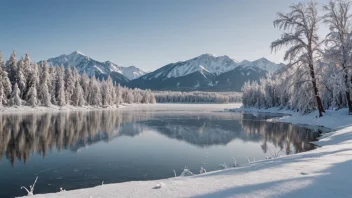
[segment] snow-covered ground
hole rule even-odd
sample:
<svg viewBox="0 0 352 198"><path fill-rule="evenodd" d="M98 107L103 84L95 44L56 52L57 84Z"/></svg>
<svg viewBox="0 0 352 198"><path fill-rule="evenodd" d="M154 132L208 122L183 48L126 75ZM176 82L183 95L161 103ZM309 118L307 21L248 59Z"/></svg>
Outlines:
<svg viewBox="0 0 352 198"><path fill-rule="evenodd" d="M333 129L337 129L337 131L324 135L316 144L322 146L311 151L279 158L256 162L235 168L232 168L189 177L182 177L150 181L137 181L115 184L108 184L86 189L82 189L49 194L36 195L33 197L44 198L68 197L81 198L116 197L248 197L352 197L352 187L352 116L347 116L347 110L343 109L339 111L329 111L321 118L316 118L316 112L304 116L288 111L281 111L275 108L263 110L253 109L239 109L240 105L234 105L233 111L242 111L288 113L293 117L284 117L274 121L279 121L324 126Z"/></svg>
<svg viewBox="0 0 352 198"><path fill-rule="evenodd" d="M35 113L54 112L58 112L77 111L83 111L96 110L111 109L124 108L124 107L133 105L135 104L122 104L117 107L116 105L112 106L103 107L85 106L80 106L82 107L76 106L67 105L65 106L58 106L52 105L49 107L39 106L35 107L25 106L21 106L1 107L0 110L0 115L12 114L21 113L21 114L26 113Z"/></svg>

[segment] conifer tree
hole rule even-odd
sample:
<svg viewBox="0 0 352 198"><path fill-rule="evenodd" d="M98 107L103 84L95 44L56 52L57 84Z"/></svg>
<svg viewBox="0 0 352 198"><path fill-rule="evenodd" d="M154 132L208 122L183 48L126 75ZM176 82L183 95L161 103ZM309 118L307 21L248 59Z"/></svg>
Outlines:
<svg viewBox="0 0 352 198"><path fill-rule="evenodd" d="M42 71L40 87L39 92L39 98L41 102L42 105L46 106L50 106L51 104L50 99L51 101L51 97L49 91L49 86L48 86L50 82L49 77L50 77L49 72L48 65L47 67L47 62L45 59L42 64Z"/></svg>
<svg viewBox="0 0 352 198"><path fill-rule="evenodd" d="M66 100L66 104L71 104L72 101L72 97L74 90L75 83L74 80L72 73L72 71L70 65L68 65L68 66L65 73L65 90Z"/></svg>
<svg viewBox="0 0 352 198"><path fill-rule="evenodd" d="M17 83L15 83L12 90L11 101L11 105L21 106L20 90L19 89Z"/></svg>
<svg viewBox="0 0 352 198"><path fill-rule="evenodd" d="M64 78L64 68L62 65L57 71L57 82L56 99L57 103L59 106L63 106L67 104L66 101L65 85Z"/></svg>

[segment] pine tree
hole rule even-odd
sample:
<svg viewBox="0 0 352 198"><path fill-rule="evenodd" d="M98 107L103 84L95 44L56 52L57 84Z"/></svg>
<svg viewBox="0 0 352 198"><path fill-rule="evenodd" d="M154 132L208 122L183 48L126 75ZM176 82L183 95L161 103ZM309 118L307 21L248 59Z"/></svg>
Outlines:
<svg viewBox="0 0 352 198"><path fill-rule="evenodd" d="M116 88L116 93L115 104L118 105L123 103L122 94L122 90L120 84L118 84Z"/></svg>
<svg viewBox="0 0 352 198"><path fill-rule="evenodd" d="M48 85L50 81L49 78L50 77L49 73L49 69L47 65L47 61L45 59L42 64L42 71L40 87L39 92L39 98L41 102L42 105L46 106L50 106L51 104L50 99L51 101L51 97L49 91Z"/></svg>
<svg viewBox="0 0 352 198"><path fill-rule="evenodd" d="M74 90L75 83L73 78L72 71L70 65L68 65L68 66L65 73L65 88L66 102L67 104L71 104L72 100L72 97Z"/></svg>
<svg viewBox="0 0 352 198"><path fill-rule="evenodd" d="M0 107L4 106L3 105L3 101L5 96L4 91L4 89L2 84L0 81Z"/></svg>
<svg viewBox="0 0 352 198"><path fill-rule="evenodd" d="M108 92L109 90L108 103L109 105L113 105L115 97L114 86L113 87L113 82L110 76L109 75L106 81L107 85Z"/></svg>
<svg viewBox="0 0 352 198"><path fill-rule="evenodd" d="M57 82L56 97L57 95L56 100L59 106L63 106L66 105L66 95L65 90L64 73L64 68L62 65L57 71Z"/></svg>
<svg viewBox="0 0 352 198"><path fill-rule="evenodd" d="M20 90L19 89L17 83L15 83L12 90L13 90L12 92L11 99L11 103L12 105L21 106Z"/></svg>
<svg viewBox="0 0 352 198"><path fill-rule="evenodd" d="M89 88L89 97L88 95L89 100L89 104L93 106L100 106L102 103L102 97L101 93L100 84L95 77L96 76L92 76L90 80Z"/></svg>
<svg viewBox="0 0 352 198"><path fill-rule="evenodd" d="M14 85L16 82L17 64L16 66L16 53L14 50L13 52L10 57L10 58L6 63L6 71L7 69L9 80L10 78L11 85Z"/></svg>
<svg viewBox="0 0 352 198"><path fill-rule="evenodd" d="M149 103L150 101L150 93L148 91L148 90L144 92L143 97L141 101L141 103Z"/></svg>
<svg viewBox="0 0 352 198"><path fill-rule="evenodd" d="M18 60L16 74L16 81L20 90L21 94L21 98L24 98L24 94L26 93L26 81L27 81L24 74L24 61L22 58L19 62Z"/></svg>
<svg viewBox="0 0 352 198"><path fill-rule="evenodd" d="M75 85L75 89L73 94L72 97L72 105L79 106L83 106L85 103L83 92L83 90L81 86L80 85L79 81L76 81Z"/></svg>
<svg viewBox="0 0 352 198"><path fill-rule="evenodd" d="M38 102L37 97L37 91L35 83L33 84L32 85L28 92L28 101L29 105L33 107L37 106Z"/></svg>
<svg viewBox="0 0 352 198"><path fill-rule="evenodd" d="M5 65L4 64L3 55L1 51L0 52L0 68L3 69L4 69Z"/></svg>
<svg viewBox="0 0 352 198"><path fill-rule="evenodd" d="M52 104L57 105L57 99L56 101L57 95L57 89L58 85L57 72L59 68L55 67L49 67L49 84L48 82L49 93L51 97L50 101L51 103Z"/></svg>
<svg viewBox="0 0 352 198"><path fill-rule="evenodd" d="M107 83L106 81L103 81L101 85L102 99L102 105L104 106L108 106L109 104L109 96L110 98L109 94L110 95Z"/></svg>
<svg viewBox="0 0 352 198"><path fill-rule="evenodd" d="M90 89L89 84L90 80L86 73L83 73L81 76L80 80L80 84L83 90L83 96L86 103L87 104L88 104L89 98L88 99L89 93L89 87Z"/></svg>
<svg viewBox="0 0 352 198"><path fill-rule="evenodd" d="M28 54L26 54L24 59L23 66L22 70L21 70L24 75L24 77L26 80L26 87L22 94L25 95L26 95L30 88L31 88L31 84L33 84L29 81L33 80L31 78L31 73L35 71L33 71L33 66L30 61L30 58Z"/></svg>
<svg viewBox="0 0 352 198"><path fill-rule="evenodd" d="M6 103L7 99L8 98L9 98L12 92L12 91L11 83L8 77L8 73L4 70L2 69L4 68L0 67L0 81L3 87L4 95L3 101L4 100Z"/></svg>

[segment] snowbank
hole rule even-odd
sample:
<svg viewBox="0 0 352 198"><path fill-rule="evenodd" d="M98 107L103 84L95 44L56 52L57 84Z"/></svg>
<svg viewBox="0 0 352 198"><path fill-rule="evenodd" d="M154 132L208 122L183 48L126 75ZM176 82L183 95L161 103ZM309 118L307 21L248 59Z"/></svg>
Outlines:
<svg viewBox="0 0 352 198"><path fill-rule="evenodd" d="M115 184L108 184L92 188L76 190L33 196L39 198L46 198L69 197L75 198L100 197L104 198L117 197L245 197L249 198L254 197L351 197L352 193L352 173L351 169L352 165L352 116L346 115L347 110L342 110L334 112L330 111L323 118L315 118L316 113L302 116L292 112L269 109L264 110L250 109L249 111L256 111L282 113L289 113L294 116L281 118L278 120L287 122L318 125L341 130L325 135L317 144L323 147L307 152L288 156L276 159L261 161L249 164L245 166L207 173L190 177L174 178L152 181L137 181ZM237 109L231 111L247 111L246 109Z"/></svg>
<svg viewBox="0 0 352 198"><path fill-rule="evenodd" d="M321 126L332 129L336 130L344 128L348 126L352 126L352 116L347 115L348 111L347 109L341 109L337 111L331 110L327 110L323 117L317 117L318 113L315 111L311 113L304 115L300 114L300 113L289 110L281 109L277 107L269 108L265 109L251 108L243 108L240 104L236 104L236 107L233 109L229 109L229 111L236 112L249 112L254 113L258 112L267 113L280 113L288 115L277 119L273 119L270 121L275 121L286 122L294 124L304 124L316 126Z"/></svg>
<svg viewBox="0 0 352 198"><path fill-rule="evenodd" d="M19 113L31 113L50 112L57 112L76 111L82 111L97 110L112 109L123 108L127 106L134 105L132 104L122 104L117 107L116 105L104 107L84 106L78 107L80 106L73 106L69 105L63 106L57 106L53 105L49 107L39 106L35 107L25 106L21 106L1 107L0 110L0 115L12 114Z"/></svg>

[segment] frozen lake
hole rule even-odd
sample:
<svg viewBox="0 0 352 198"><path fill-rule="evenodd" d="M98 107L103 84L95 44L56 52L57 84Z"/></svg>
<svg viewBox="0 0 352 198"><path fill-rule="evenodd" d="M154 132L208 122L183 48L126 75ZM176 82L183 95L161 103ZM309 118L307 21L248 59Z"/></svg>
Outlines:
<svg viewBox="0 0 352 198"><path fill-rule="evenodd" d="M34 193L58 192L61 186L67 190L90 187L109 183L167 178L174 176L173 169L179 175L185 166L198 175L201 166L210 171L222 169L220 165L226 163L229 167L234 164L234 157L239 165L247 163L247 157L251 160L260 160L270 157L276 153L283 155L307 151L315 148L308 142L315 141L320 132L287 123L273 123L264 121L276 115L219 112L226 108L230 108L234 105L160 104L158 105L138 105L116 110L92 111L82 111L62 113L48 113L0 115L0 197L10 197L26 195L26 191L19 189L23 185L28 186L33 183L35 176L39 177Z"/></svg>

